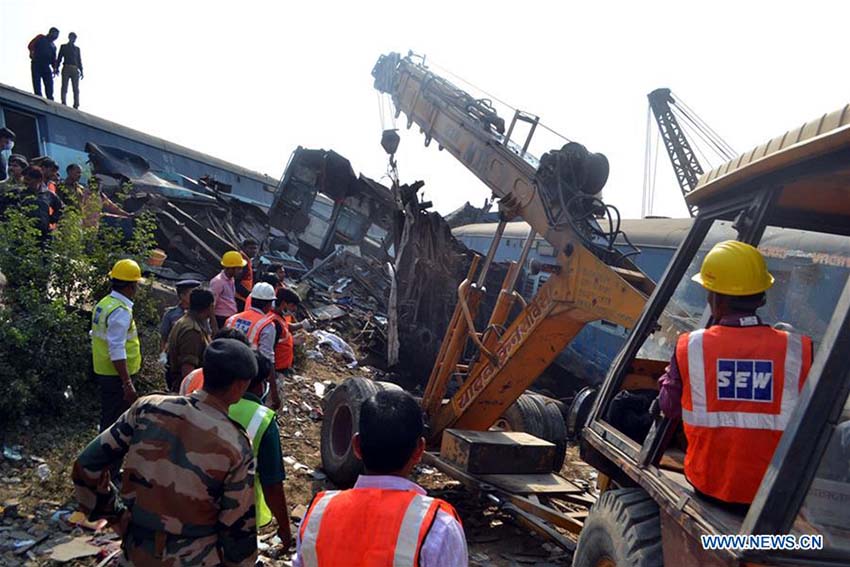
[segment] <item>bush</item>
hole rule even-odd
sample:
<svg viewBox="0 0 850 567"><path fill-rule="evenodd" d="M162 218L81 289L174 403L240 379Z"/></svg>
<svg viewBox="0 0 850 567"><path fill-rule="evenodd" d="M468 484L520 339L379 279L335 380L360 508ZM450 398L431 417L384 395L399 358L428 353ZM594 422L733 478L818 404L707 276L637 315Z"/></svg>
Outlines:
<svg viewBox="0 0 850 567"><path fill-rule="evenodd" d="M146 215L137 216L132 237L125 242L120 230L108 226L84 227L81 220L91 211L81 211L76 195L64 195L67 205L57 229L44 241L27 210L9 206L0 222L0 271L6 276L7 282L0 305L0 430L5 430L24 416L65 415L74 408L91 410L93 406L86 401L97 401L91 378L90 324L91 310L98 300L109 291L108 272L115 260L128 256L140 261L148 257L153 245L154 220ZM156 309L143 286L135 301L134 314L140 330L156 319Z"/></svg>

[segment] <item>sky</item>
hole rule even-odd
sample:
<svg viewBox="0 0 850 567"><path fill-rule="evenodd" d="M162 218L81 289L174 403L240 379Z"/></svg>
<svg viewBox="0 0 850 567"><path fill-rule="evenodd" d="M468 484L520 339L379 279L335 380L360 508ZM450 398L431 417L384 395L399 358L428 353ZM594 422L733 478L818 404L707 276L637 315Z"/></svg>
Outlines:
<svg viewBox="0 0 850 567"><path fill-rule="evenodd" d="M81 110L278 178L295 147L332 149L349 159L355 170L379 180L386 174L387 158L379 144L382 128L392 126L388 116L381 124L379 99L370 72L379 55L393 51L425 54L439 75L444 69L517 108L537 114L550 128L607 156L612 169L603 196L628 219L641 216L647 121L647 92L669 86L739 153L848 102L846 25L850 3L809 1L790 4L775 2L605 2L476 2L333 2L147 0L143 2L0 0L0 82L26 90L31 88L27 42L53 25L62 31L57 46L66 41L68 31L77 33L86 73L81 85ZM443 214L469 201L480 206L490 191L448 153L424 145L424 137L415 129L403 130L397 156L402 182L426 181L424 196ZM659 156L653 214L680 217L687 214L666 154ZM564 143L553 136L534 136L536 154Z"/></svg>

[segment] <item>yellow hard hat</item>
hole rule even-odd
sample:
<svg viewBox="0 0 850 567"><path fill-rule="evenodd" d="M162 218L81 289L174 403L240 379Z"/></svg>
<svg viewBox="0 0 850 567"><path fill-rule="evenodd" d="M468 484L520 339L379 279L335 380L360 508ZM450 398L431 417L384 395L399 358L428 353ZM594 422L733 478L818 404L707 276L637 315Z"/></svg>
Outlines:
<svg viewBox="0 0 850 567"><path fill-rule="evenodd" d="M142 276L140 267L138 263L131 259L123 259L116 262L109 274L110 278L123 281L138 282L142 280Z"/></svg>
<svg viewBox="0 0 850 567"><path fill-rule="evenodd" d="M754 295L763 292L771 287L774 282L774 278L768 271L765 260L757 248L739 241L729 240L717 244L710 250L704 259L699 274L693 276L692 280L700 284L707 290L725 295L738 296Z"/></svg>
<svg viewBox="0 0 850 567"><path fill-rule="evenodd" d="M241 268L245 266L247 262L243 257L240 252L234 250L230 250L232 251L225 252L221 259L221 266L225 268Z"/></svg>

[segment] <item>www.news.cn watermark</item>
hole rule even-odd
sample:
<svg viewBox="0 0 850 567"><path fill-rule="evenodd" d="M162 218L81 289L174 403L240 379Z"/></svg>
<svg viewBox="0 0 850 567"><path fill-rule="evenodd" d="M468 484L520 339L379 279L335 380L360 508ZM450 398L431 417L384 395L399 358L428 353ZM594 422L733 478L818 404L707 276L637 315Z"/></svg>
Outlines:
<svg viewBox="0 0 850 567"><path fill-rule="evenodd" d="M703 549L708 550L757 550L761 551L782 550L823 550L823 535L796 535L790 535L700 535Z"/></svg>

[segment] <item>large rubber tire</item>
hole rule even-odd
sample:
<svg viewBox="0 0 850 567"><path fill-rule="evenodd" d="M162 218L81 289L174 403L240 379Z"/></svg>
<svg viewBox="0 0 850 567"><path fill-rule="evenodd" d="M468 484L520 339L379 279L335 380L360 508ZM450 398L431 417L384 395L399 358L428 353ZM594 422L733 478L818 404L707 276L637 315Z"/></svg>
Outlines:
<svg viewBox="0 0 850 567"><path fill-rule="evenodd" d="M524 432L544 440L546 431L545 420L540 405L528 394L523 394L505 411L495 425L496 429L507 431Z"/></svg>
<svg viewBox="0 0 850 567"><path fill-rule="evenodd" d="M625 488L605 491L591 509L580 534L572 565L576 567L663 567L663 558L659 509L657 505L646 492L639 488Z"/></svg>
<svg viewBox="0 0 850 567"><path fill-rule="evenodd" d="M539 394L532 394L531 396L541 410L544 420L544 434L543 439L552 443L555 445L555 456L552 469L555 472L560 471L566 459L567 437L567 428L560 408L558 404L555 400Z"/></svg>
<svg viewBox="0 0 850 567"><path fill-rule="evenodd" d="M362 462L354 454L351 444L351 438L358 430L360 407L363 402L381 389L379 385L368 379L354 376L333 389L325 403L321 432L321 446L322 468L329 478L340 488L352 487L363 468Z"/></svg>

